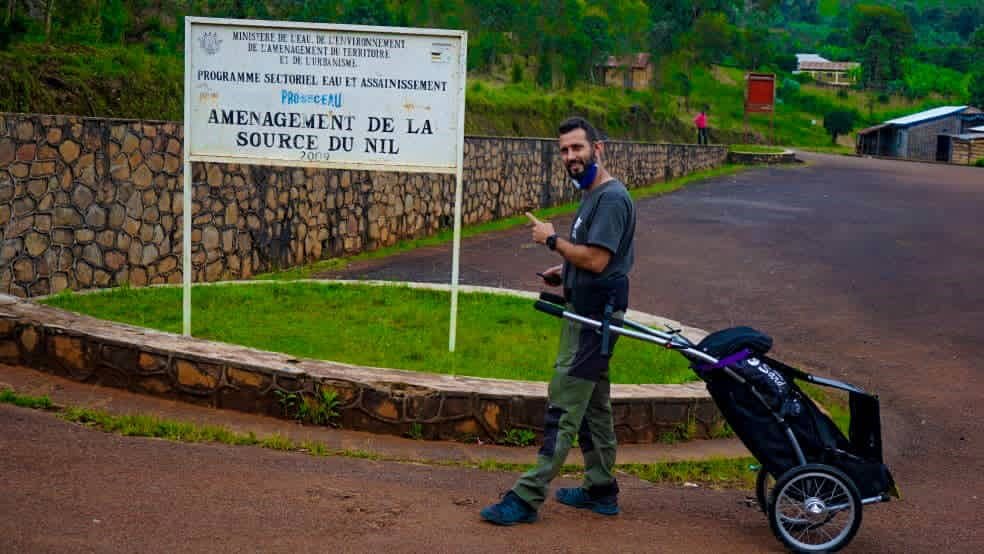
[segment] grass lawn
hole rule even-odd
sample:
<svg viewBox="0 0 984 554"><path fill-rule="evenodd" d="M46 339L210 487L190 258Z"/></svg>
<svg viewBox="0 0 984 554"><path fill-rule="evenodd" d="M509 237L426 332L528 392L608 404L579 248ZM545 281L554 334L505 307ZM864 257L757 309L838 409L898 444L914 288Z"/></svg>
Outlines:
<svg viewBox="0 0 984 554"><path fill-rule="evenodd" d="M193 292L193 336L297 356L363 365L469 376L542 381L550 380L559 336L560 320L534 310L529 299L487 294L460 294L456 354L447 352L450 293L407 288L308 283L268 283L194 287ZM44 300L46 304L110 320L176 333L181 331L181 287L125 288L93 294L62 293ZM682 356L636 340L622 338L612 360L612 381L618 383L680 383L696 379Z"/></svg>
<svg viewBox="0 0 984 554"><path fill-rule="evenodd" d="M736 144L730 146L730 152L760 154L778 154L783 153L786 149L779 147L767 146L751 144Z"/></svg>
<svg viewBox="0 0 984 554"><path fill-rule="evenodd" d="M797 150L820 153L833 154L841 154L852 155L855 153L855 149L851 147L841 145L837 145L819 146L795 147Z"/></svg>

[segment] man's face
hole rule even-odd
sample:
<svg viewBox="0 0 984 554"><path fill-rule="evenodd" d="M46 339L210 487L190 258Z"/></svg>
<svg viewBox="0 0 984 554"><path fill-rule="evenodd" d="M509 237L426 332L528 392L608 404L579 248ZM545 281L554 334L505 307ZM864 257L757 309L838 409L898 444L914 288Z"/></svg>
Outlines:
<svg viewBox="0 0 984 554"><path fill-rule="evenodd" d="M578 128L559 136L559 142L560 154L570 177L576 180L583 174L588 165L597 161L596 150L600 145L589 143L585 130Z"/></svg>

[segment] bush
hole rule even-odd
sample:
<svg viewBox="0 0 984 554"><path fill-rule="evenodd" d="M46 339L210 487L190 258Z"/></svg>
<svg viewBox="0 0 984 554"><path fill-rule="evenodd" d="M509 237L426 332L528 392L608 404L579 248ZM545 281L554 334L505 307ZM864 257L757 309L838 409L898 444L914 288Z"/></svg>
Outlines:
<svg viewBox="0 0 984 554"><path fill-rule="evenodd" d="M798 62L796 56L791 54L776 55L775 62L781 70L786 71L795 71L798 67Z"/></svg>
<svg viewBox="0 0 984 554"><path fill-rule="evenodd" d="M801 86L798 80L787 77L782 80L780 87L780 93L785 97L790 98L794 97L799 93Z"/></svg>
<svg viewBox="0 0 984 554"><path fill-rule="evenodd" d="M523 82L523 68L517 59L513 64L511 70L511 79L512 83L517 84Z"/></svg>
<svg viewBox="0 0 984 554"><path fill-rule="evenodd" d="M813 77L808 73L796 73L798 74L793 74L792 78L798 82L802 84L806 84L814 81Z"/></svg>
<svg viewBox="0 0 984 554"><path fill-rule="evenodd" d="M981 158L976 161L974 165L978 167L980 167L984 168L984 158Z"/></svg>
<svg viewBox="0 0 984 554"><path fill-rule="evenodd" d="M888 104L890 101L890 96L886 93L879 93L877 97L877 101L882 104Z"/></svg>
<svg viewBox="0 0 984 554"><path fill-rule="evenodd" d="M840 88L837 93L837 97L843 99L847 99L849 95L848 96L848 91L844 88Z"/></svg>
<svg viewBox="0 0 984 554"><path fill-rule="evenodd" d="M853 111L845 110L835 110L828 113L824 119L824 128L830 133L833 143L836 143L836 140L839 135L848 133L852 130L856 120L856 115Z"/></svg>
<svg viewBox="0 0 984 554"><path fill-rule="evenodd" d="M29 27L29 21L22 16L17 15L8 22L4 23L0 23L0 49L6 49L11 43L15 42L27 34Z"/></svg>

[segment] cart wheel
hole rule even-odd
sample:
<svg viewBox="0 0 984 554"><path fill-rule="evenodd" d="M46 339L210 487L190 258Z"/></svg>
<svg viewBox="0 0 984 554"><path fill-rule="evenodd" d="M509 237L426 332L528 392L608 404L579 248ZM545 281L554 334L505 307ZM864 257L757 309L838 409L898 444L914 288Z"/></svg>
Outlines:
<svg viewBox="0 0 984 554"><path fill-rule="evenodd" d="M763 468L760 468L756 480L756 498L760 508L764 513L768 513L768 506L771 495L771 491L775 484L775 480L770 473Z"/></svg>
<svg viewBox="0 0 984 554"><path fill-rule="evenodd" d="M808 464L788 471L779 477L771 493L767 512L773 533L791 550L799 552L834 552L846 546L854 537L862 521L862 506L860 496L852 480L836 468L821 464Z"/></svg>

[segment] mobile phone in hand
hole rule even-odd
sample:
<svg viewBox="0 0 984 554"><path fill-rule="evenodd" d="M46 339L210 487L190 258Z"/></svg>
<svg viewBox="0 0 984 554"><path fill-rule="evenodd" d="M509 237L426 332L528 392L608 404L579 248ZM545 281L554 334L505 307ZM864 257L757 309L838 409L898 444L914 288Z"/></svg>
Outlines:
<svg viewBox="0 0 984 554"><path fill-rule="evenodd" d="M562 279L560 275L556 273L554 273L547 275L541 272L536 273L547 285L554 286L561 284Z"/></svg>

